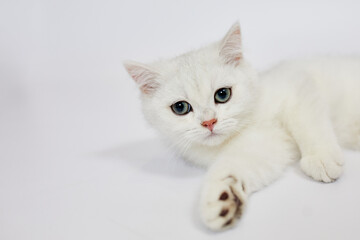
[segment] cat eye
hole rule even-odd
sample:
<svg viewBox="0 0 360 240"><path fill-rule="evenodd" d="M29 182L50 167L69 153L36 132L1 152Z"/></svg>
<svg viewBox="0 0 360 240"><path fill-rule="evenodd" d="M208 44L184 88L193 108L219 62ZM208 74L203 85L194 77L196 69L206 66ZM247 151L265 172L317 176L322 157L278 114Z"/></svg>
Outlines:
<svg viewBox="0 0 360 240"><path fill-rule="evenodd" d="M176 114L179 115L184 115L190 112L192 109L191 105L185 101L179 101L177 102L172 105L171 106L172 111Z"/></svg>
<svg viewBox="0 0 360 240"><path fill-rule="evenodd" d="M231 88L220 88L222 89L218 89L215 93L214 97L215 101L215 103L225 103L230 100L231 94Z"/></svg>

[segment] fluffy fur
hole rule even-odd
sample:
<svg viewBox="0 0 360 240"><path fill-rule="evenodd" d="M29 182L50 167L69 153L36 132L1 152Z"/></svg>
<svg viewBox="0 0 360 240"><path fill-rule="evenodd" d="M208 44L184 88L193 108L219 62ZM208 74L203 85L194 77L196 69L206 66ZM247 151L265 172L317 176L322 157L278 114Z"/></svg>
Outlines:
<svg viewBox="0 0 360 240"><path fill-rule="evenodd" d="M195 164L209 168L202 190L200 202L200 216L205 225L214 230L223 230L232 226L243 210L250 194L267 185L280 176L286 166L298 160L303 171L309 176L318 181L331 182L337 179L342 173L343 158L340 146L360 150L360 62L360 58L323 58L285 62L270 70L259 74L244 60L241 48L240 28L236 22L222 40L209 46L166 61L160 61L147 65L126 61L125 67L142 91L142 103L144 115L151 125L159 131L185 159ZM191 104L193 111L181 116L174 114L169 106L182 99ZM214 92L223 87L231 87L232 94L231 98L226 104L217 104L214 100ZM213 132L202 126L202 122L211 119L217 119Z"/></svg>

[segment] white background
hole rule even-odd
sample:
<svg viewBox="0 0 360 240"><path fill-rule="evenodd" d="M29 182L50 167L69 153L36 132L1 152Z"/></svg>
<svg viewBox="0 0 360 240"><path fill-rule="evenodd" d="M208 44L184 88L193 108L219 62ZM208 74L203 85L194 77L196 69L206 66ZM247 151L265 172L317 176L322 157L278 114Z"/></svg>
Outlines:
<svg viewBox="0 0 360 240"><path fill-rule="evenodd" d="M139 92L122 67L122 60L129 59L147 62L160 57L170 57L222 38L230 26L237 20L241 22L245 56L256 68L263 69L281 60L295 57L324 54L339 55L360 54L360 2L355 0L329 1L228 1L84 1L18 1L0 0L0 239L127 239L335 239L360 239L360 153L345 151L346 163L344 177L332 184L323 184L312 181L301 173L296 166L290 168L281 179L262 191L253 195L246 212L235 229L222 233L210 233L197 220L197 199L204 171L187 165L169 153L143 119L140 108Z"/></svg>

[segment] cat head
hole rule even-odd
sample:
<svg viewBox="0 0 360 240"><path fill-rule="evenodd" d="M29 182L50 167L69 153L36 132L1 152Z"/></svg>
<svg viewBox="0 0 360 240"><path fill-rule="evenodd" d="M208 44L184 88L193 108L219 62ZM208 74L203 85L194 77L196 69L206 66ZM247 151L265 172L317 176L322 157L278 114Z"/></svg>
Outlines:
<svg viewBox="0 0 360 240"><path fill-rule="evenodd" d="M144 115L151 125L157 129L175 145L184 149L193 144L213 146L221 144L239 132L247 124L257 97L257 79L255 71L244 60L241 48L241 36L239 24L235 23L222 40L211 45L185 54L169 60L158 61L148 65L129 61L124 63L125 68L140 88Z"/></svg>

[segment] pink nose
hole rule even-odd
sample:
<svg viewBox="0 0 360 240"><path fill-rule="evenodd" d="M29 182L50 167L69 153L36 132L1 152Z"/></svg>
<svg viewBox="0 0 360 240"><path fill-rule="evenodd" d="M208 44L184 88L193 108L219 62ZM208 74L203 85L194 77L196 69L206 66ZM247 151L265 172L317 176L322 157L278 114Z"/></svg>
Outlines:
<svg viewBox="0 0 360 240"><path fill-rule="evenodd" d="M217 119L210 119L212 120L204 121L201 125L207 128L211 131L213 131L214 126L217 121Z"/></svg>

